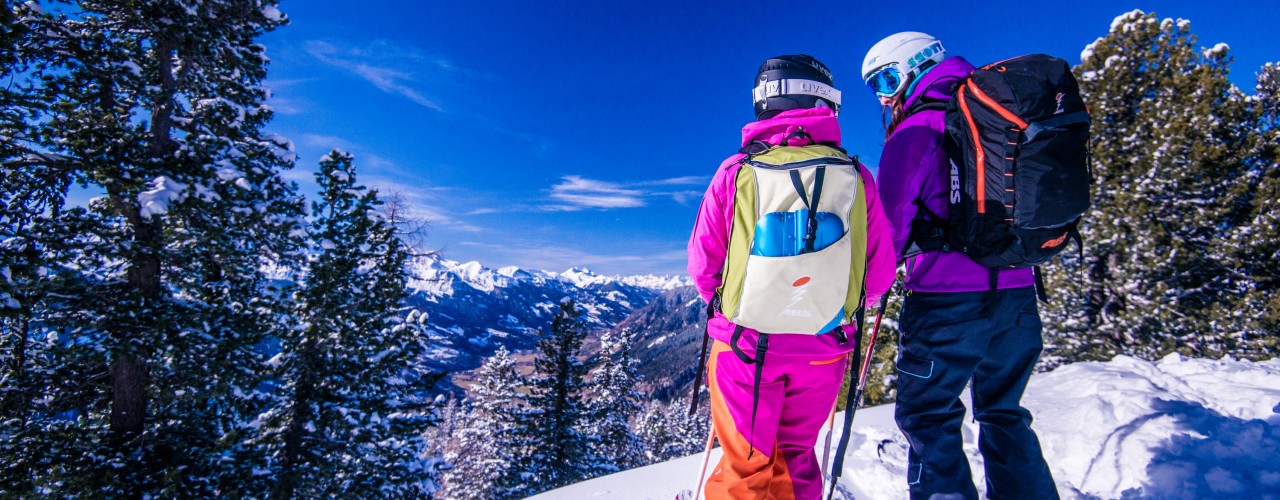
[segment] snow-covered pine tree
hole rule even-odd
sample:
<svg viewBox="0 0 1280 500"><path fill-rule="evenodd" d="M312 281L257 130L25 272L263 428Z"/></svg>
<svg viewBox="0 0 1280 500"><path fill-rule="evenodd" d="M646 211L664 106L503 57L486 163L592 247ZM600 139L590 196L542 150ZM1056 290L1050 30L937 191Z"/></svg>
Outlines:
<svg viewBox="0 0 1280 500"><path fill-rule="evenodd" d="M33 314L39 307L32 299L46 294L37 270L47 269L48 253L41 251L31 226L42 218L44 213L60 211L65 185L40 183L29 169L3 168L0 172L0 458L0 496L18 496L32 491L31 474L39 468L39 453L26 448L32 416L42 408L37 397L46 366L38 361L45 356L45 344L34 334L38 329ZM4 86L0 91L0 162L7 166L29 152L25 144L30 129L26 117L40 107L27 88ZM24 39L24 24L17 21L28 10L25 6L14 9L6 5L0 12L0 79L12 82L15 75L27 71L23 55L19 51L19 42Z"/></svg>
<svg viewBox="0 0 1280 500"><path fill-rule="evenodd" d="M1242 223L1233 229L1225 244L1234 273L1247 278L1236 280L1238 300L1230 304L1229 313L1222 321L1233 325L1239 332L1239 341L1231 355L1260 359L1272 357L1280 348L1280 301L1280 254L1280 64L1266 63L1257 75L1256 93L1249 102L1251 109L1250 120L1256 129L1256 140L1248 173L1236 184L1248 199Z"/></svg>
<svg viewBox="0 0 1280 500"><path fill-rule="evenodd" d="M17 47L25 68L12 79L34 103L24 109L22 135L5 135L20 144L21 155L6 158L5 200L33 192L49 194L45 211L36 212L13 243L40 253L44 262L29 279L30 338L45 344L39 409L28 411L29 422L10 445L21 447L34 465L22 488L49 488L60 494L188 496L226 495L254 488L252 469L262 464L243 440L265 402L256 389L262 382L260 346L275 303L262 290L262 261L289 261L302 204L278 173L293 162L288 142L260 132L272 113L264 104L266 57L256 37L287 22L270 0L150 1L89 1L61 3L46 15L31 1L14 9L25 30ZM103 194L84 207L63 208L67 186L74 183Z"/></svg>
<svg viewBox="0 0 1280 500"><path fill-rule="evenodd" d="M468 408L456 434L458 449L445 457L452 467L442 477L442 496L446 498L479 500L517 498L528 492L514 486L522 483L522 451L519 446L518 435L522 422L518 419L523 409L522 378L516 369L515 362L504 345L477 370L476 381L469 389Z"/></svg>
<svg viewBox="0 0 1280 500"><path fill-rule="evenodd" d="M644 450L645 464L657 463L673 458L675 454L669 451L670 447L674 444L674 437L669 425L666 420L667 406L657 400L650 400L645 407L645 411L636 419L635 428L635 433L640 440Z"/></svg>
<svg viewBox="0 0 1280 500"><path fill-rule="evenodd" d="M584 392L587 366L580 357L582 344L586 336L586 327L580 319L582 313L571 299L565 299L560 303L549 328L544 330L538 344L534 370L530 383L527 412L522 415L523 427L520 440L527 470L521 479L532 491L512 491L518 494L529 494L552 489L576 482L588 476L594 467L589 438L581 430L587 417Z"/></svg>
<svg viewBox="0 0 1280 500"><path fill-rule="evenodd" d="M430 456L447 457L458 452L458 433L467 419L466 410L460 398L450 395L442 394L436 397L434 403L437 408L437 420L435 424L424 432L424 438L427 444L427 451Z"/></svg>
<svg viewBox="0 0 1280 500"><path fill-rule="evenodd" d="M686 412L682 412L683 419L674 420L680 424L678 427L681 440L685 445L689 453L698 453L704 451L706 439L710 432L711 428L711 415L708 407L708 411L701 411L691 415Z"/></svg>
<svg viewBox="0 0 1280 500"><path fill-rule="evenodd" d="M641 415L642 408L640 402L643 396L636 388L641 381L633 351L634 333L622 329L620 333L605 332L600 339L600 362L594 370L587 390L589 395L586 425L583 430L590 437L593 454L598 458L593 476L613 473L643 465L645 461L643 444L632 425Z"/></svg>
<svg viewBox="0 0 1280 500"><path fill-rule="evenodd" d="M1219 323L1231 298L1233 278L1220 243L1239 215L1240 194L1232 186L1248 169L1252 130L1245 118L1244 96L1226 80L1229 60L1225 44L1199 51L1188 21L1159 20L1152 14L1135 11L1116 17L1110 33L1086 47L1076 70L1083 95L1093 114L1092 150L1095 179L1092 207L1081 226L1085 242L1083 263L1069 252L1047 274L1054 299L1045 308L1046 329L1052 348L1050 354L1064 360L1107 359L1120 352L1150 358L1176 351L1201 356L1220 355L1231 350L1233 333Z"/></svg>
<svg viewBox="0 0 1280 500"><path fill-rule="evenodd" d="M636 418L635 432L643 447L646 464L665 461L704 451L705 442L710 428L710 416L704 399L695 415L689 416L688 405L678 400L668 406L657 400L652 400L646 405L644 413Z"/></svg>
<svg viewBox="0 0 1280 500"><path fill-rule="evenodd" d="M672 454L672 457L680 457L704 451L707 437L710 431L710 410L705 405L692 415L689 414L687 405L677 404L672 404L668 406L665 419L673 438L667 452Z"/></svg>
<svg viewBox="0 0 1280 500"><path fill-rule="evenodd" d="M278 498L341 496L370 498L430 496L436 488L435 460L424 456L424 432L435 417L427 392L439 377L421 369L427 338L417 321L405 321L401 307L407 279L405 264L408 254L392 227L376 212L379 202L375 192L357 184L351 155L335 150L321 159L317 181L321 197L311 208L311 252L303 279L295 296L297 324L281 340L281 394L285 404L268 415L267 437L273 451L272 471L277 478L273 493Z"/></svg>

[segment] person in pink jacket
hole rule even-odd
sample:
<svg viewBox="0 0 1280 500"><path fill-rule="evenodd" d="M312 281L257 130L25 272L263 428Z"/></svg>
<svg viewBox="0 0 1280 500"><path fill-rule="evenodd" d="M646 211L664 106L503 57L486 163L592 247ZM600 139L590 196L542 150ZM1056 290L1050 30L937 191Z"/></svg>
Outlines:
<svg viewBox="0 0 1280 500"><path fill-rule="evenodd" d="M708 323L708 335L715 340L706 365L713 423L723 451L722 459L713 471L704 490L708 499L727 498L821 498L823 486L820 467L814 448L822 427L832 411L854 346L855 325L845 325L821 335L770 335L767 360L757 381L755 367L740 360L729 346L736 326L717 311ZM710 304L721 285L734 212L735 180L745 155L737 153L724 161L716 171L705 194L688 246L688 270L702 298ZM806 132L818 143L840 145L841 135L837 120L838 102L812 94L756 95L756 120L742 127L742 146L758 141L778 146L795 132ZM867 220L865 304L874 304L891 286L895 278L895 259L891 229L881 208L874 179L866 168L859 168L866 195ZM784 79L819 83L834 91L828 68L808 55L791 55L768 59L760 68L755 83ZM744 327L737 344L744 352L755 352L759 333ZM758 385L758 399L753 396Z"/></svg>

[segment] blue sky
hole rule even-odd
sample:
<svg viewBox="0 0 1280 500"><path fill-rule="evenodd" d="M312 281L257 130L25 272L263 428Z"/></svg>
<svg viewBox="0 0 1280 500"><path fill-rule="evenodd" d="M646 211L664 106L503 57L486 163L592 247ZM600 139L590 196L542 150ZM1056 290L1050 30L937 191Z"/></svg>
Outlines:
<svg viewBox="0 0 1280 500"><path fill-rule="evenodd" d="M405 0L354 3L282 0L280 7L292 22L262 39L272 60L268 81L277 118L267 129L293 139L299 154L298 166L289 175L311 194L318 158L334 147L354 153L361 181L382 191L399 191L430 224L427 245L453 260L558 271L581 265L603 274L684 273L686 243L704 187L721 160L739 147L741 125L753 119L750 90L757 66L768 56L807 52L829 65L845 98L840 118L846 148L872 166L878 161L882 134L878 104L857 77L864 51L885 35L908 29L938 35L950 53L981 63L1034 51L1057 55L1076 65L1083 46L1106 34L1113 17L1136 8L1165 17L1189 19L1203 46L1227 42L1235 59L1233 81L1252 92L1253 73L1266 61L1280 61L1280 40L1270 33L1280 13L1280 2L1201 1L943 2L616 2L506 1L428 2Z"/></svg>

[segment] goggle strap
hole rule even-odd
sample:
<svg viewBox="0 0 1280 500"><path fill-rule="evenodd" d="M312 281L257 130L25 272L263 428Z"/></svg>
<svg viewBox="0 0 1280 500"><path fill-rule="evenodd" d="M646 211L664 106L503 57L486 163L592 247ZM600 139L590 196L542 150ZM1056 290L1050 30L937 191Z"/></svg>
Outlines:
<svg viewBox="0 0 1280 500"><path fill-rule="evenodd" d="M841 106L841 91L821 82L801 79L783 79L762 82L753 89L753 102L760 102L768 98L786 95L807 95L822 98L832 102L837 106Z"/></svg>

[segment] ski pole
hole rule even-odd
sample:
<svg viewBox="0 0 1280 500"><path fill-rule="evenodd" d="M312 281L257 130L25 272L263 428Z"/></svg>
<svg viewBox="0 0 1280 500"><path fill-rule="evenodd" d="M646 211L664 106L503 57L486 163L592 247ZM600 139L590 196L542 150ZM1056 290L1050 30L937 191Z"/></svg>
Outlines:
<svg viewBox="0 0 1280 500"><path fill-rule="evenodd" d="M820 466L820 473L823 478L827 477L827 461L829 460L831 439L834 426L835 406L833 403L832 410L827 421L826 428L826 435L824 441L822 460L819 462Z"/></svg>
<svg viewBox="0 0 1280 500"><path fill-rule="evenodd" d="M693 387L689 412L690 417L695 415L698 407L700 392L700 385L706 368L705 366L708 344L710 338L709 331L709 324L719 307L720 300L717 294L708 303L706 310L707 319L702 342L701 352L698 364Z"/></svg>
<svg viewBox="0 0 1280 500"><path fill-rule="evenodd" d="M709 432L700 473L698 478L697 485L694 491L694 500L699 500L701 493L709 460L716 435L714 425L712 425Z"/></svg>
<svg viewBox="0 0 1280 500"><path fill-rule="evenodd" d="M886 293L880 300L872 332L868 341L867 350L859 372L857 383L853 386L854 392L853 397L848 398L846 402L842 435L832 466L831 475L827 498L831 500L834 495L838 480L841 474L856 410L861 401L862 395L871 358L873 354L876 340L886 304L888 294Z"/></svg>
<svg viewBox="0 0 1280 500"><path fill-rule="evenodd" d="M836 413L836 406L833 401L832 409L826 424L826 435L824 440L823 455L820 464L820 472L824 478L828 477L827 464L830 457L830 448L834 425L834 417ZM848 369L848 361L846 361L846 369Z"/></svg>
<svg viewBox="0 0 1280 500"><path fill-rule="evenodd" d="M869 367L872 358L876 340L883 316L886 300L882 297L880 302L872 331L868 343L868 348L863 360L860 370L859 377L859 382L855 394L855 406L861 403L864 388L866 384Z"/></svg>

